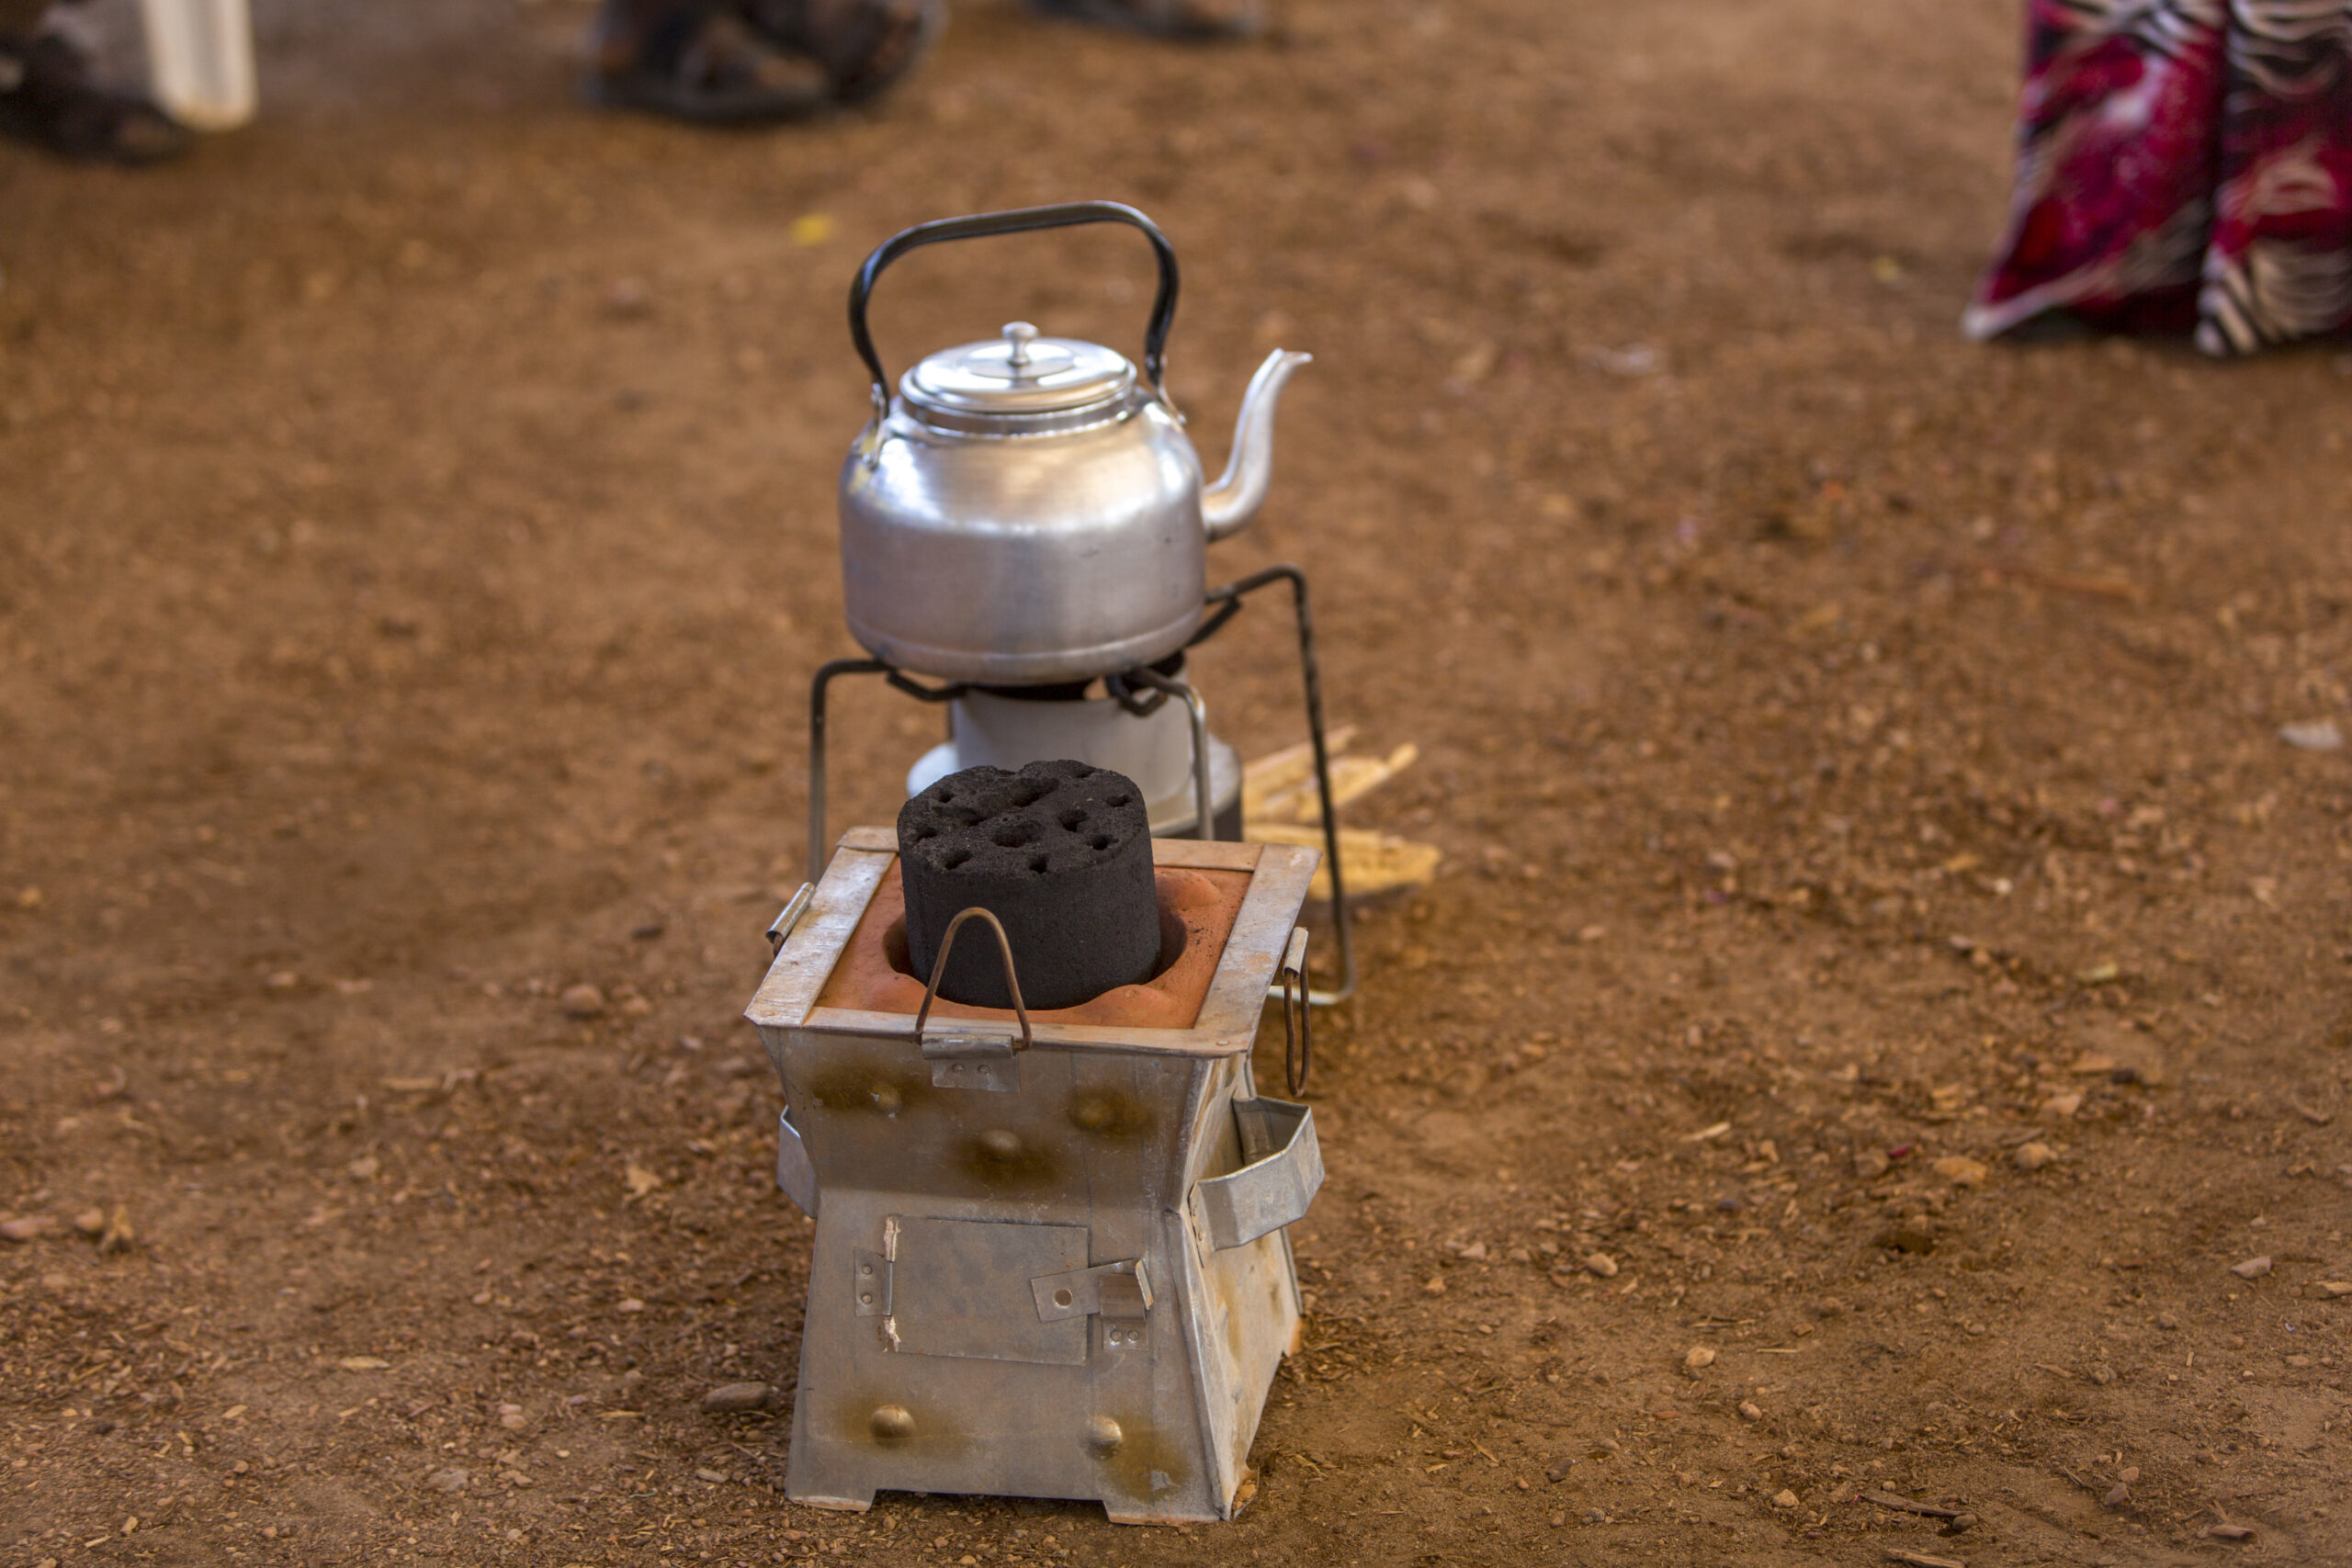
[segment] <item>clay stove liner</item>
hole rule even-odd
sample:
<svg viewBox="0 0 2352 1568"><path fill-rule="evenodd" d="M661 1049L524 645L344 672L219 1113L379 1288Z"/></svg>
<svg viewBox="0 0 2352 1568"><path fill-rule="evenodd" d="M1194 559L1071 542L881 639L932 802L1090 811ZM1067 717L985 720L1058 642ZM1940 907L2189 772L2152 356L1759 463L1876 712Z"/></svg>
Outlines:
<svg viewBox="0 0 2352 1568"><path fill-rule="evenodd" d="M1164 930L1172 919L1183 927L1183 949L1175 961L1148 982L1113 988L1074 1008L1030 1010L1032 1021L1159 1029L1191 1029L1201 1010L1253 875L1245 871L1159 866L1154 872ZM905 963L904 897L900 863L894 856L818 998L819 1007L913 1016L922 1004L925 984L891 962ZM1014 1021L1012 1010L959 1005L942 998L933 1007L933 1017ZM989 939L986 931L968 927L957 942Z"/></svg>

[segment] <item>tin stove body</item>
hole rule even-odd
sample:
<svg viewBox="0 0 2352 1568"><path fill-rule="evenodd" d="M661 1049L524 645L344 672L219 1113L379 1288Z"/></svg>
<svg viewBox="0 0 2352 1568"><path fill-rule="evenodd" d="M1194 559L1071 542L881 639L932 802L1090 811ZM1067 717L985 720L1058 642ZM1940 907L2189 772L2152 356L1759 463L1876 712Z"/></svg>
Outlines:
<svg viewBox="0 0 2352 1568"><path fill-rule="evenodd" d="M1256 1094L1250 1056L1271 987L1295 992L1300 1043L1305 1030L1304 934L1295 929L1317 855L1285 846L1160 839L1152 846L1164 929L1171 932L1159 976L1070 1009L1023 1016L934 1002L907 969L896 836L880 829L852 830L789 929L748 1013L777 1068L790 1106L779 1122L778 1183L817 1223L786 1487L796 1502L862 1511L879 1489L1100 1500L1114 1522L1229 1519L1268 1389L1301 1321L1286 1225L1304 1215L1323 1178L1311 1111Z"/></svg>

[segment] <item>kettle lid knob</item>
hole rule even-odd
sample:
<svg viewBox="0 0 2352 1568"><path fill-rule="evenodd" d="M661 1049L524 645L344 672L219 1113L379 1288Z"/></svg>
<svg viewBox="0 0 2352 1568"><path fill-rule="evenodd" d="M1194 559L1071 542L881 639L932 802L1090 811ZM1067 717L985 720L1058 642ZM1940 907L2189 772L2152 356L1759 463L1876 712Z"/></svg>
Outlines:
<svg viewBox="0 0 2352 1568"><path fill-rule="evenodd" d="M1015 372L1015 378L1024 378L1033 362L1029 346L1039 335L1039 329L1031 323L1017 321L1004 324L1001 333L1010 348L1004 364Z"/></svg>

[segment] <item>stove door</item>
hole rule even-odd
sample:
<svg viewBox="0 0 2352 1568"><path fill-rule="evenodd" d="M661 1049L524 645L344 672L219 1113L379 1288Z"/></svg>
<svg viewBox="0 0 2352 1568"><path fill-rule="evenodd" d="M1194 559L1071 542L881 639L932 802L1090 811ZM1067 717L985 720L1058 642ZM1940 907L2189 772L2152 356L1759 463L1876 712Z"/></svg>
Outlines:
<svg viewBox="0 0 2352 1568"><path fill-rule="evenodd" d="M1055 1365L1083 1365L1088 1359L1090 1325L1084 1314L1043 1322L1033 1280L1088 1269L1090 1233L1086 1226L896 1216L895 1257L889 1260L888 1303L899 1353Z"/></svg>

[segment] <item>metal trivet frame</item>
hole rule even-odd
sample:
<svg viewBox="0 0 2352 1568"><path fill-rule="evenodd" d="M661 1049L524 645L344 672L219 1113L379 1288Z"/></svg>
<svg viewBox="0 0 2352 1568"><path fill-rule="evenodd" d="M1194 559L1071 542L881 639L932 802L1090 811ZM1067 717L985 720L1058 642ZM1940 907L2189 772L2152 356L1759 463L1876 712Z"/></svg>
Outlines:
<svg viewBox="0 0 2352 1568"><path fill-rule="evenodd" d="M1319 676L1306 576L1298 567L1285 563L1264 569L1204 594L1210 613L1183 646L1186 650L1207 640L1242 611L1246 595L1281 581L1291 586L1324 837L1325 865L1330 880L1333 932L1340 973L1340 985L1331 991L1308 990L1307 1000L1315 1006L1333 1006L1352 997L1358 983L1351 940L1351 915L1346 901ZM808 857L810 882L820 880L826 866L827 706L829 685L839 675L879 674L892 686L923 703L952 702L972 687L968 682L930 687L887 662L872 659L839 659L821 665L812 678L809 712ZM1190 683L1146 666L1106 677L1105 689L1131 713L1147 716L1173 696L1188 706L1193 740L1196 816L1193 837L1216 839L1205 704Z"/></svg>

